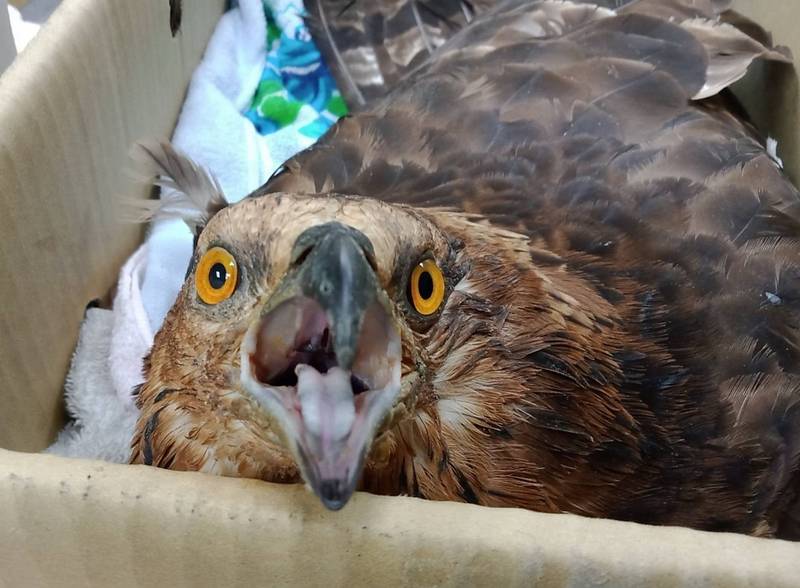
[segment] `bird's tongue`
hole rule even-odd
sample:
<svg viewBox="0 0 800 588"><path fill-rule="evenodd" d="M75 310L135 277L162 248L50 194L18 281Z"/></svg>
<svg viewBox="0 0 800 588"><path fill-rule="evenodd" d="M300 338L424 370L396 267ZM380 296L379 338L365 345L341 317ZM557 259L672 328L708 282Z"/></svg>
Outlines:
<svg viewBox="0 0 800 588"><path fill-rule="evenodd" d="M313 484L318 495L329 508L337 509L344 505L353 489L367 440L371 431L369 407L380 397L380 391L373 391L357 396L353 394L351 373L338 367L332 367L324 374L312 366L301 364L294 368L297 376L296 397L299 408L301 427L301 437L304 448L303 458L314 471Z"/></svg>
<svg viewBox="0 0 800 588"><path fill-rule="evenodd" d="M350 373L338 367L333 367L323 374L313 367L301 363L295 369L297 380L296 390L306 430L319 440L318 449L323 455L344 439L352 429L356 417L355 398L351 386Z"/></svg>

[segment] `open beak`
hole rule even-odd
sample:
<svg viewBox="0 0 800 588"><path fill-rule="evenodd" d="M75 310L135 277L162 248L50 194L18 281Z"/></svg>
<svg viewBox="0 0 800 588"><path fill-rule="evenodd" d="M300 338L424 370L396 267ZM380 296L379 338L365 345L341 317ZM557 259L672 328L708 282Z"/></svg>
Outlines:
<svg viewBox="0 0 800 588"><path fill-rule="evenodd" d="M246 391L280 423L305 480L329 509L338 510L346 504L358 483L366 454L377 429L395 403L401 388L401 343L398 331L394 326L388 298L379 283L370 262L373 257L371 244L362 233L338 223L330 223L307 230L299 237L294 247L292 267L246 335L242 346L241 381Z"/></svg>

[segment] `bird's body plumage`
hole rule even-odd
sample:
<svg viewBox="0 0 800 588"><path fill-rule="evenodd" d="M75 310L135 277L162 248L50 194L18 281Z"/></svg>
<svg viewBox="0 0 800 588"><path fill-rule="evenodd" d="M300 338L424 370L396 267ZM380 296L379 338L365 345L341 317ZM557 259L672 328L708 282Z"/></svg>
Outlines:
<svg viewBox="0 0 800 588"><path fill-rule="evenodd" d="M359 487L369 491L758 534L800 538L800 197L749 126L718 101L707 101L742 75L753 57L785 58L716 18L723 2L656 1L587 3L511 0L488 6L385 95L338 123L318 144L287 162L283 170L247 201L216 214L198 243L232 242L244 253L266 242L270 289L291 265L280 261L302 230L319 222L338 220L363 232L375 246L379 281L390 295L421 242L440 256L448 283L448 299L433 323L417 324L407 316L402 324L404 391L370 446ZM191 280L157 338L139 400L142 410L133 461L289 482L300 477L275 425L229 381L245 326L219 330L219 317L207 324L191 313ZM254 304L224 312L252 314Z"/></svg>

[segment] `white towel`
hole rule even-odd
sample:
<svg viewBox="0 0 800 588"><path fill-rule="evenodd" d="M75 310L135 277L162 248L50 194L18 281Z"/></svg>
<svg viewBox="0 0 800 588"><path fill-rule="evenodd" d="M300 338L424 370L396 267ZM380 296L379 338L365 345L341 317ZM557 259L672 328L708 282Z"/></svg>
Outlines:
<svg viewBox="0 0 800 588"><path fill-rule="evenodd" d="M70 370L65 385L67 411L75 418L59 435L56 441L46 452L69 457L89 458L122 463L127 461L130 455L131 439L138 412L131 402L121 402L113 386L108 355L114 324L114 312L95 308L87 310Z"/></svg>
<svg viewBox="0 0 800 588"><path fill-rule="evenodd" d="M122 404L133 404L131 393L142 381L143 360L153 344L153 331L141 298L141 284L148 256L148 245L144 243L122 268L113 307L113 325L108 360L110 369L111 383Z"/></svg>

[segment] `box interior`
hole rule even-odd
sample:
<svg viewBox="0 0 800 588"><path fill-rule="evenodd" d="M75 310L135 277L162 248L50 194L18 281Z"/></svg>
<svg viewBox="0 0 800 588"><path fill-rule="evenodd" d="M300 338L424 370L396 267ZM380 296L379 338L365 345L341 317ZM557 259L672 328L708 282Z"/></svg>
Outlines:
<svg viewBox="0 0 800 588"><path fill-rule="evenodd" d="M127 175L129 146L138 139L171 135L190 77L226 4L223 0L185 1L181 34L171 37L167 0L65 0L30 45L0 80L0 194L5 231L0 242L1 357L0 462L0 586L45 585L140 585L151 581L174 586L302 583L306 585L375 582L431 585L475 583L565 585L796 585L800 544L538 513L360 494L341 513L328 513L302 488L28 454L46 448L63 424L62 387L86 303L106 296L115 283L120 266L141 240L142 227L120 222L120 197L149 197L149 188L135 185ZM800 177L796 74L790 66L760 67L736 89L758 123L779 141L779 152L794 180ZM794 0L739 0L734 6L773 31L777 42L790 46L800 59L800 36L793 31L800 9Z"/></svg>

